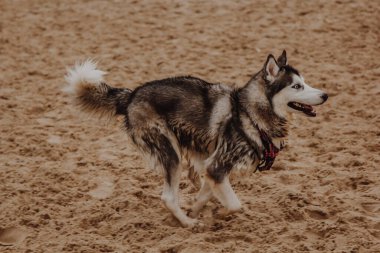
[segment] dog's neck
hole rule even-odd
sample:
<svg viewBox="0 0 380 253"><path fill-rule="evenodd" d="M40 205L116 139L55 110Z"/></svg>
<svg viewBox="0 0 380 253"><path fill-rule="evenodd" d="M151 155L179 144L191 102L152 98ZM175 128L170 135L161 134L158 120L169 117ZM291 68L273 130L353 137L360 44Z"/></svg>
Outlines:
<svg viewBox="0 0 380 253"><path fill-rule="evenodd" d="M271 104L266 95L265 90L265 82L263 78L263 74L261 70L242 88L238 91L239 101L240 105L246 112L251 120L263 131L273 140L286 137L288 132L287 122L286 118L282 117L275 113L274 109Z"/></svg>

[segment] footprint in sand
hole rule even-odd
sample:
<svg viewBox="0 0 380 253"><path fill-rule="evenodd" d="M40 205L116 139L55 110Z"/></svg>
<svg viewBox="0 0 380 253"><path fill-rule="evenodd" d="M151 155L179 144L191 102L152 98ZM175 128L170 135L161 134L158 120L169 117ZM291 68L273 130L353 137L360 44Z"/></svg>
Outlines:
<svg viewBox="0 0 380 253"><path fill-rule="evenodd" d="M316 207L309 207L307 208L306 209L307 214L308 213L310 217L314 219L321 220L328 219L329 217L328 213L324 210L320 208Z"/></svg>
<svg viewBox="0 0 380 253"><path fill-rule="evenodd" d="M367 230L375 237L379 239L380 239L380 222L378 222L374 224Z"/></svg>
<svg viewBox="0 0 380 253"><path fill-rule="evenodd" d="M376 202L365 202L367 203L362 203L361 205L365 211L366 210L367 212L371 212L376 213L380 212L380 203Z"/></svg>
<svg viewBox="0 0 380 253"><path fill-rule="evenodd" d="M60 137L55 135L50 135L47 141L48 143L53 144L61 144L61 142L62 142Z"/></svg>
<svg viewBox="0 0 380 253"><path fill-rule="evenodd" d="M108 150L101 150L98 152L98 156L100 160L107 161L117 160L118 158L118 157Z"/></svg>
<svg viewBox="0 0 380 253"><path fill-rule="evenodd" d="M55 125L55 121L49 118L38 118L37 121L39 124L44 125L54 126Z"/></svg>
<svg viewBox="0 0 380 253"><path fill-rule="evenodd" d="M107 197L111 196L114 190L114 184L112 180L108 178L103 178L100 180L99 178L98 182L97 187L89 192L90 193L88 194L94 198L101 199L109 198Z"/></svg>
<svg viewBox="0 0 380 253"><path fill-rule="evenodd" d="M8 246L15 245L19 244L20 243L24 240L27 235L25 231L19 228L15 227L11 227L7 228L0 228L0 245Z"/></svg>

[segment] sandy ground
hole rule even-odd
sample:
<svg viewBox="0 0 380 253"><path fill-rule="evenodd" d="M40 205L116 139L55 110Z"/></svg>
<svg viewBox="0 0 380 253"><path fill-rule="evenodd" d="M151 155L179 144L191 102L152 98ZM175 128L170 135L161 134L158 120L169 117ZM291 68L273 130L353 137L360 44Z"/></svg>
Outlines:
<svg viewBox="0 0 380 253"><path fill-rule="evenodd" d="M379 110L380 106L380 1L243 1L237 2L213 1L75 1L1 0L0 75L1 138L0 155L0 252L253 252L380 252L380 128ZM272 171L253 174L234 181L234 187L244 206L244 212L224 218L215 217L214 213L221 206L215 201L209 202L200 219L206 225L203 230L182 229L160 202L162 178L145 168L138 153L131 148L118 122L105 124L81 114L70 103L70 98L61 91L67 66L91 56L99 60L100 67L108 72L107 81L113 86L133 88L146 81L182 74L191 74L211 81L242 86L263 64L268 53L278 54L287 48L290 63L298 68L309 83L328 92L331 99L319 109L317 118L294 117L286 150L281 152ZM185 177L181 185L182 205L187 207L197 191Z"/></svg>

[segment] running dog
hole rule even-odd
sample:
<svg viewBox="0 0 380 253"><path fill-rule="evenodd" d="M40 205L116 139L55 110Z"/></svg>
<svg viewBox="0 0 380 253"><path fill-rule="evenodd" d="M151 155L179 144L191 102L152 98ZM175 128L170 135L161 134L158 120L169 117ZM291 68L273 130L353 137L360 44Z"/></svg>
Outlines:
<svg viewBox="0 0 380 253"><path fill-rule="evenodd" d="M103 81L104 72L97 69L95 63L89 60L77 65L66 74L67 91L73 94L76 104L86 111L109 116L123 115L127 134L149 163L150 167L161 170L164 176L162 199L165 205L185 228L195 226L198 214L212 196L216 197L228 212L237 212L241 207L241 203L230 185L229 176L232 171L252 169L257 170L266 170L270 168L277 154L282 147L283 139L287 136L289 113L299 113L313 118L317 114L312 106L323 104L329 98L327 94L306 84L299 72L288 64L285 49L277 61L273 55L269 55L262 69L253 76L243 88L234 88L221 84L214 84L195 77L188 76L176 77L148 82L133 90L126 88L113 88ZM202 178L202 185L188 216L179 206L179 187L182 162L187 161Z"/></svg>

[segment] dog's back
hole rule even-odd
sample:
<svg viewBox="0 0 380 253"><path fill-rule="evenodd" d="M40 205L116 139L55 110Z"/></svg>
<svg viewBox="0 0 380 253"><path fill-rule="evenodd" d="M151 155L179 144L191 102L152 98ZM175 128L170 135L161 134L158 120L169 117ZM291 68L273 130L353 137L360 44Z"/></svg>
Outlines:
<svg viewBox="0 0 380 253"><path fill-rule="evenodd" d="M87 61L70 70L66 78L69 85L65 90L75 95L75 102L85 110L103 116L124 115L128 135L139 148L152 154L154 150L154 142L160 140L159 135L162 134L168 138L170 145L159 144L160 148L173 145L179 160L182 155L182 149L192 152L208 153L210 143L214 141L218 129L230 112L230 99L231 88L223 85L210 83L198 78L189 76L175 77L149 82L132 91L126 88L115 88L108 85L103 81L104 72L96 69L96 64L91 61Z"/></svg>
<svg viewBox="0 0 380 253"><path fill-rule="evenodd" d="M176 77L150 82L138 88L130 95L126 118L127 126L133 137L135 130L141 131L143 129L160 128L160 131L168 131L170 135L174 134L180 149L185 148L197 152L207 152L209 142L211 142L213 137L212 125L210 125L216 103L222 98L229 98L230 89L226 87L216 84L212 84L200 79L192 77Z"/></svg>

